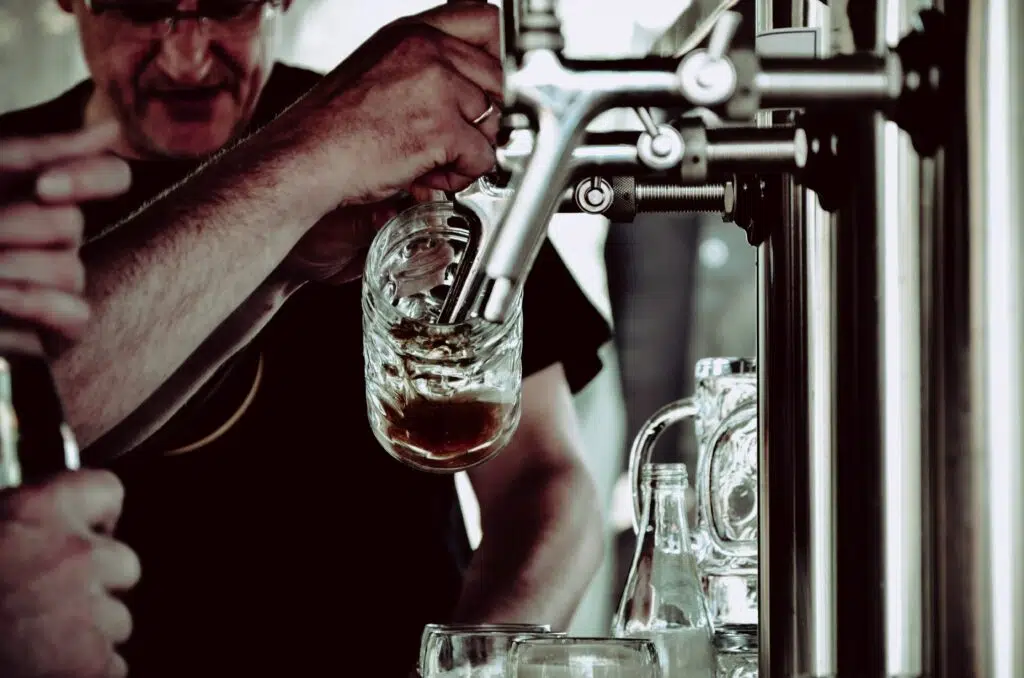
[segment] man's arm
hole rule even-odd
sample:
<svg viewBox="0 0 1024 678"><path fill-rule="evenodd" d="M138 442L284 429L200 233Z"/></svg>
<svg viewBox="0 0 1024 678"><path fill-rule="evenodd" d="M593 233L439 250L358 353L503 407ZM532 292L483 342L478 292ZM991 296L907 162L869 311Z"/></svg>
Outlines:
<svg viewBox="0 0 1024 678"><path fill-rule="evenodd" d="M239 308L235 310L163 384L133 412L94 443L91 453L98 459L110 459L130 451L145 442L175 415L217 371L225 362L252 341L291 295L303 285L275 271Z"/></svg>
<svg viewBox="0 0 1024 678"><path fill-rule="evenodd" d="M306 231L333 205L317 205L317 175L299 169L298 143L285 126L272 126L221 156L109 234L83 248L82 256L88 271L87 296L93 308L92 321L78 344L61 349L52 366L72 425L82 444L87 446L124 419L155 393L216 329L258 289Z"/></svg>
<svg viewBox="0 0 1024 678"><path fill-rule="evenodd" d="M495 459L468 472L480 505L483 539L473 558L455 614L455 621L477 623L529 622L552 624L554 630L565 630L603 558L603 512L592 480L580 457L582 443L573 399L560 364L556 364L524 380L521 423L509 446Z"/></svg>

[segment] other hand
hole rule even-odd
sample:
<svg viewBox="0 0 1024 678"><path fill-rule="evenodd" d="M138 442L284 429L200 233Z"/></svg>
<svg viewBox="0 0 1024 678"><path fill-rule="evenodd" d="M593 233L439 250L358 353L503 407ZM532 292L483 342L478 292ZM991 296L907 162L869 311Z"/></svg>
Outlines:
<svg viewBox="0 0 1024 678"><path fill-rule="evenodd" d="M40 486L28 486L0 495L0 674L6 678L35 678L45 676L76 678L120 678L127 675L127 666L114 647L128 638L133 624L127 607L111 593L132 588L141 576L138 558L129 548L110 537L122 510L123 488L117 478L108 472L88 470L66 473Z"/></svg>
<svg viewBox="0 0 1024 678"><path fill-rule="evenodd" d="M494 146L500 121L495 109L501 105L503 85L499 45L499 17L497 8L484 2L451 3L393 23L379 31L278 122L307 135L307 152L319 162L325 190L331 193L330 207L381 202L404 190L415 194L425 190L459 191L495 166ZM477 121L489 111L496 113Z"/></svg>
<svg viewBox="0 0 1024 678"><path fill-rule="evenodd" d="M83 226L83 218L77 203L116 196L126 191L130 183L130 172L125 161L104 153L118 138L118 127L104 124L74 133L39 137L0 140L0 311L72 339L80 335L89 317L89 309L82 296L85 274L78 252Z"/></svg>

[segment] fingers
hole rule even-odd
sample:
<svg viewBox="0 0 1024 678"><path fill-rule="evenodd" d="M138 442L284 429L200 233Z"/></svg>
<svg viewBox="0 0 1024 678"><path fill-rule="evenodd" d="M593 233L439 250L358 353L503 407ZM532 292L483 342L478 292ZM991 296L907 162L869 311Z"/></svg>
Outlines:
<svg viewBox="0 0 1024 678"><path fill-rule="evenodd" d="M114 591L126 591L134 587L141 578L141 566L139 558L134 551L124 544L108 536L98 535L94 538L93 558L96 570L97 582L107 590Z"/></svg>
<svg viewBox="0 0 1024 678"><path fill-rule="evenodd" d="M98 154L111 148L118 139L120 134L119 126L114 123L106 123L71 133L20 139L9 139L0 143L0 171L8 171L12 172L36 170L43 166Z"/></svg>
<svg viewBox="0 0 1024 678"><path fill-rule="evenodd" d="M85 272L76 250L72 249L57 250L37 249L16 249L14 250L0 250L0 284L12 287L27 286L40 286L63 292L78 294L83 290L85 281Z"/></svg>
<svg viewBox="0 0 1024 678"><path fill-rule="evenodd" d="M126 162L113 156L95 156L76 159L49 168L41 174L36 183L36 192L41 200L48 203L67 202L79 202L114 197L122 194L130 188L131 178L130 168Z"/></svg>
<svg viewBox="0 0 1024 678"><path fill-rule="evenodd" d="M492 112L484 119L476 122L479 117L491 109L493 104L483 93L473 85L467 83L463 90L456 94L456 104L464 121L472 129L492 146L496 144L498 127L493 122L498 116L497 112Z"/></svg>
<svg viewBox="0 0 1024 678"><path fill-rule="evenodd" d="M80 244L83 230L84 220L80 210L73 206L45 207L32 203L22 203L0 208L0 247L76 247Z"/></svg>
<svg viewBox="0 0 1024 678"><path fill-rule="evenodd" d="M462 2L452 2L419 14L415 18L420 21L483 50L496 58L501 58L499 9L485 2L467 0Z"/></svg>
<svg viewBox="0 0 1024 678"><path fill-rule="evenodd" d="M450 37L441 40L443 52L449 63L457 69L459 73L469 80L486 93L491 100L499 104L504 100L504 86L502 65L498 59L484 51L466 42Z"/></svg>
<svg viewBox="0 0 1024 678"><path fill-rule="evenodd" d="M109 595L101 595L93 599L93 613L96 626L101 633L114 645L127 641L131 635L133 628L133 622L130 612L123 602Z"/></svg>
<svg viewBox="0 0 1024 678"><path fill-rule="evenodd" d="M52 486L57 506L69 523L80 528L83 534L90 534L97 530L104 533L112 533L120 516L123 507L124 489L119 479L112 473L100 470L84 470L62 475Z"/></svg>
<svg viewBox="0 0 1024 678"><path fill-rule="evenodd" d="M97 529L107 533L112 532L120 515L123 502L123 487L119 479L112 473L102 470L86 469L61 473L39 485L21 487L16 492L6 495L0 505L0 520L47 526L61 525L91 542Z"/></svg>
<svg viewBox="0 0 1024 678"><path fill-rule="evenodd" d="M129 668L125 660L119 655L113 652L110 657L109 664L104 674L104 678L126 678L129 674Z"/></svg>
<svg viewBox="0 0 1024 678"><path fill-rule="evenodd" d="M25 321L42 326L73 340L81 337L88 323L90 312L88 304L78 296L57 290L41 288L27 288L0 283L0 311Z"/></svg>
<svg viewBox="0 0 1024 678"><path fill-rule="evenodd" d="M495 110L482 121L474 125L488 140L492 146L499 146L498 139L501 129L501 111Z"/></svg>

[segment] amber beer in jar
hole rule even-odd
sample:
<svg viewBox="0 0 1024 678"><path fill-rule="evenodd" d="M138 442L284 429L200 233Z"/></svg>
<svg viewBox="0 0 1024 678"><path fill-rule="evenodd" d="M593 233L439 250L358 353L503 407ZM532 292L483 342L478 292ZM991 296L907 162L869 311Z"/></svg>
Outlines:
<svg viewBox="0 0 1024 678"><path fill-rule="evenodd" d="M519 423L522 379L522 320L521 299L507 321L498 325L474 316L457 324L441 324L436 321L469 240L470 229L451 203L439 202L418 205L398 215L376 235L368 255L362 290L364 360L368 417L375 437L392 457L421 471L453 472L469 468L492 458L506 445Z"/></svg>

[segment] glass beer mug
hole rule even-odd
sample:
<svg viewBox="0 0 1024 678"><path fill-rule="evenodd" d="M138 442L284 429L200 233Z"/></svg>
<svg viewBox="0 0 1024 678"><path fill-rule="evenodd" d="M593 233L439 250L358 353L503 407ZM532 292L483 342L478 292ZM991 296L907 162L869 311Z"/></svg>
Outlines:
<svg viewBox="0 0 1024 678"><path fill-rule="evenodd" d="M635 440L630 453L630 478L634 501L634 527L638 531L644 496L639 472L650 460L651 452L666 428L689 419L694 421L699 449L695 487L697 498L697 524L693 533L693 549L707 597L714 627L757 623L757 393L756 362L751 358L705 358L697 362L695 373L697 385L694 396L671 403L657 412L645 423Z"/></svg>
<svg viewBox="0 0 1024 678"><path fill-rule="evenodd" d="M715 632L714 637L714 644L716 656L716 678L758 678L759 672L759 646L758 629L756 625L736 625L728 629L722 629Z"/></svg>
<svg viewBox="0 0 1024 678"><path fill-rule="evenodd" d="M376 235L368 254L362 289L364 359L368 416L374 435L390 456L421 471L453 473L483 463L498 453L510 439L519 423L522 379L522 298L507 321L501 324L489 323L473 315L461 323L441 324L436 322L470 239L469 225L449 202L419 204L397 215Z"/></svg>

